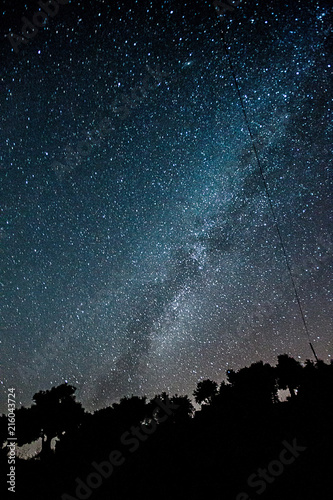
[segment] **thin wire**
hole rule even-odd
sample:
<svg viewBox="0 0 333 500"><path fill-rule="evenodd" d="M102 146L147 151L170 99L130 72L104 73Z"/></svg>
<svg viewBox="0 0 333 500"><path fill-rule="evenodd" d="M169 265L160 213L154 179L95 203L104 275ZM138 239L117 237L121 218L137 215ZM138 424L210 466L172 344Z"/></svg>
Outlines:
<svg viewBox="0 0 333 500"><path fill-rule="evenodd" d="M261 164L248 118L241 93L239 87L232 62L225 39L223 30L221 30L221 35L225 51L234 80L244 116L245 121L250 137L252 145L259 168L260 175L262 179L271 212L285 260L297 303L299 308L302 321L304 328L309 340L309 345L317 362L318 360L317 356L311 342L311 338L309 332L305 316L299 295L293 275L291 267L281 233L275 212L268 186Z"/></svg>

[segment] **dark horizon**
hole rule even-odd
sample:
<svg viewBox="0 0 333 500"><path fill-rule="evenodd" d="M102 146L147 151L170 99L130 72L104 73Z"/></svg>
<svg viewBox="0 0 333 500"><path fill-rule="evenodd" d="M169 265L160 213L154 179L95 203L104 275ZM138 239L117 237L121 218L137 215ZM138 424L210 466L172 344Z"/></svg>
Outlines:
<svg viewBox="0 0 333 500"><path fill-rule="evenodd" d="M42 436L42 449L38 455L27 460L15 459L11 447L15 446L7 435L7 416L0 416L1 468L7 463L15 464L9 480L11 490L18 500L27 498L33 491L35 500L48 498L54 500L99 500L132 498L133 493L140 498L151 498L151 494L158 489L165 499L180 498L200 499L204 493L214 499L218 490L220 498L248 500L256 494L270 499L323 498L331 491L330 466L329 456L332 452L333 382L333 362L326 364L320 360L303 365L285 353L277 357L277 363L275 367L261 361L236 371L226 370L227 381L220 384L208 379L199 382L192 395L200 409L196 411L188 395L170 395L164 392L151 399L134 395L126 397L109 407L88 413L75 398L76 388L66 383L35 394L31 409L22 408L15 411L16 445L21 445ZM278 399L278 390L287 390L289 395L284 403ZM54 437L58 438L53 449L51 444ZM4 484L6 478L0 477L0 486Z"/></svg>

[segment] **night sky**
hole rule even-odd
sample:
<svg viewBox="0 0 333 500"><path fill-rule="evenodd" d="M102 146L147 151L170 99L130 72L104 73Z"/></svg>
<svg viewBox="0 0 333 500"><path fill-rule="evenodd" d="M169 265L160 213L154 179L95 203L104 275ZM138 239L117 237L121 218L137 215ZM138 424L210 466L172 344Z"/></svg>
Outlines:
<svg viewBox="0 0 333 500"><path fill-rule="evenodd" d="M310 337L318 357L329 362L332 354L332 167L331 160L332 48L328 2L244 1L218 19L212 1L69 1L24 43L9 34L22 34L22 16L31 21L39 8L37 0L26 2L4 0L2 4L0 101L1 105L0 162L2 214L1 229L1 398L0 412L6 412L7 387L16 387L18 404L30 405L33 393L67 382L77 387L77 397L90 412L127 395L153 395L161 391L191 395L198 381L208 377L220 383L228 368L238 369L258 360L276 364L278 354L287 353L301 361L313 358L279 241L233 77L221 38L221 28L224 34L308 326Z"/></svg>

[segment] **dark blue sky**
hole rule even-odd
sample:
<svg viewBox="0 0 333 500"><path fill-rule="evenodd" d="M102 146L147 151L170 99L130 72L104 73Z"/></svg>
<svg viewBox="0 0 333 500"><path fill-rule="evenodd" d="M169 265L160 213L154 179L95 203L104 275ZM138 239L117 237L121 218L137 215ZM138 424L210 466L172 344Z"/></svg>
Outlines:
<svg viewBox="0 0 333 500"><path fill-rule="evenodd" d="M67 380L78 388L78 397L89 410L105 405L126 394L191 393L199 380L207 377L220 381L228 367L238 368L260 359L275 364L277 355L285 352L303 361L312 356L295 299L233 78L219 33L224 30L237 79L312 339L318 356L327 362L332 354L332 179L330 142L331 102L331 55L328 2L244 2L218 20L211 2L75 2L60 6L58 14L15 52L8 36L2 38L0 165L3 213L1 233L2 291L1 322L1 411L5 411L6 387L15 386L20 403L28 405L34 393ZM4 34L22 32L22 16L32 20L39 3L3 2Z"/></svg>

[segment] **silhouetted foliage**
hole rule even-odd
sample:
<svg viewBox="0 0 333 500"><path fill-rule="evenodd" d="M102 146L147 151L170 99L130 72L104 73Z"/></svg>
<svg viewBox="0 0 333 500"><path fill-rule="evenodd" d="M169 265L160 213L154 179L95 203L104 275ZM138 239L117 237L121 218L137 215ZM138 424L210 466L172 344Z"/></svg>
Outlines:
<svg viewBox="0 0 333 500"><path fill-rule="evenodd" d="M299 386L301 382L303 369L301 364L297 361L286 354L278 355L278 363L276 367L277 381L279 389L289 389L291 397L294 398L295 396L295 391Z"/></svg>
<svg viewBox="0 0 333 500"><path fill-rule="evenodd" d="M35 439L37 432L42 439L42 455L50 454L51 448L51 440L56 437L60 438L64 432L69 432L75 429L82 417L84 412L80 403L76 402L74 394L77 388L67 384L63 384L46 391L40 391L33 396L34 405L28 409L22 409L18 412L18 416L26 414L26 425L19 426L23 431L20 438L21 443L28 443Z"/></svg>
<svg viewBox="0 0 333 500"><path fill-rule="evenodd" d="M125 397L120 399L119 403L113 403L112 407L115 413L115 418L120 421L127 427L130 425L139 423L143 421L146 415L146 397L140 398L136 396L132 396L131 398Z"/></svg>
<svg viewBox="0 0 333 500"><path fill-rule="evenodd" d="M218 387L217 383L208 379L201 381L197 384L197 387L193 393L196 402L200 404L204 403L208 404L212 402L213 398L217 395L218 391Z"/></svg>
<svg viewBox="0 0 333 500"><path fill-rule="evenodd" d="M201 407L196 413L188 395L169 396L165 391L151 399L136 396L124 397L109 407L87 414L75 400L75 388L65 384L34 395L32 408L21 408L16 411L18 444L28 443L42 436L45 450L36 459L17 460L17 474L20 479L16 498L21 500L32 497L37 500L71 500L84 497L99 500L160 497L165 499L184 498L198 499L217 498L253 498L259 494L259 484L265 485L265 498L272 500L329 498L331 465L326 456L331 452L333 445L332 421L333 415L333 364L317 363L307 360L303 366L286 354L279 356L276 368L260 361L236 371L229 369L220 385L208 379L198 383L193 395ZM273 472L278 469L285 443L289 443L287 462L278 478ZM0 438L6 444L6 417L0 416ZM278 388L290 390L288 401L279 401L277 395ZM250 478L255 478L259 470L266 470L270 480L257 479L251 483ZM123 457L121 464L112 466L110 462L114 449L117 457ZM0 459L2 470L6 464L6 449L2 448ZM54 453L50 453L50 441L52 437L58 437ZM296 441L303 451L293 454L290 450ZM100 486L89 486L88 477L96 477Z"/></svg>
<svg viewBox="0 0 333 500"><path fill-rule="evenodd" d="M187 395L183 396L178 396L177 394L170 398L170 402L179 407L172 411L172 421L179 423L185 423L193 416L194 412L194 407L191 401Z"/></svg>
<svg viewBox="0 0 333 500"><path fill-rule="evenodd" d="M268 405L278 400L277 393L277 388L275 370L269 364L260 361L250 365L252 366L243 368L236 372L232 370L227 370L227 378L231 385L234 389L237 396L245 405Z"/></svg>
<svg viewBox="0 0 333 500"><path fill-rule="evenodd" d="M37 440L41 435L41 429L39 419L38 410L36 406L32 406L31 408L27 408L23 407L15 411L16 431L17 442L18 446L30 443Z"/></svg>

